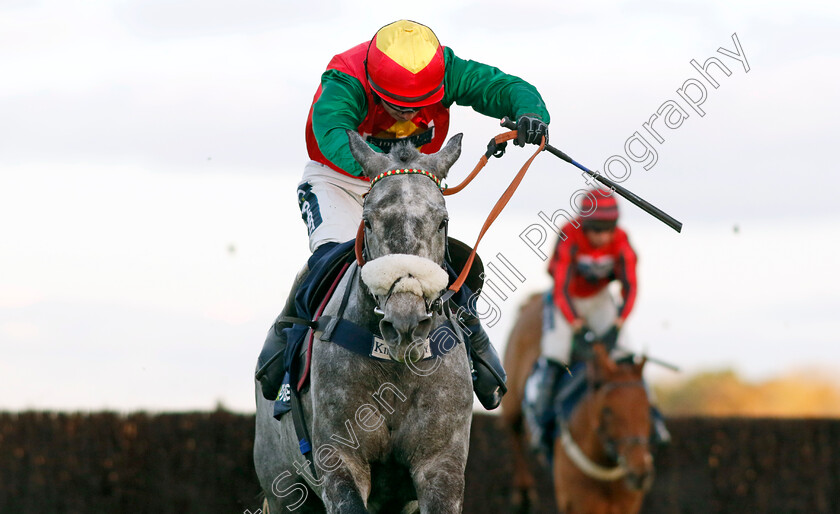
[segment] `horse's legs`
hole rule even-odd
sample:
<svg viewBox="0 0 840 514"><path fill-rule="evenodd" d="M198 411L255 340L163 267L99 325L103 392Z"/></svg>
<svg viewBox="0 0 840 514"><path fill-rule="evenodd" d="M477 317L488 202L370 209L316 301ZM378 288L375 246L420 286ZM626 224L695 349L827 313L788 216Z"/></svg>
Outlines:
<svg viewBox="0 0 840 514"><path fill-rule="evenodd" d="M304 482L298 482L299 488L295 493L288 496L278 496L270 492L266 494L262 508L262 514L268 514L283 513L292 511L296 514L319 514L324 512L324 507L320 500L315 493L307 488L307 493L305 497L297 491L303 491L305 486Z"/></svg>
<svg viewBox="0 0 840 514"><path fill-rule="evenodd" d="M342 464L339 468L324 475L323 500L328 514L367 514L368 512L357 482L347 465ZM366 495L370 491L369 476L367 476Z"/></svg>
<svg viewBox="0 0 840 514"><path fill-rule="evenodd" d="M411 470L417 494L421 514L456 513L461 513L462 509L465 482L464 475L464 463L454 460L450 457L443 455L425 462L419 469Z"/></svg>
<svg viewBox="0 0 840 514"><path fill-rule="evenodd" d="M523 417L520 415L519 419L514 423L509 432L513 454L513 483L512 500L514 511L526 513L534 509L537 503L537 496L534 477L530 468L526 455L528 448L524 438L526 436Z"/></svg>

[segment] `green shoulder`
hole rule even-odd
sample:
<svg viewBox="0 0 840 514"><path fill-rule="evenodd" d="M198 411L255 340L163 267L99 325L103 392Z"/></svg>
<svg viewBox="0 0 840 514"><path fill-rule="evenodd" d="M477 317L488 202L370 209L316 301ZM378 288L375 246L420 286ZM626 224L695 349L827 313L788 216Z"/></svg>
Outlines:
<svg viewBox="0 0 840 514"><path fill-rule="evenodd" d="M312 123L313 132L321 152L329 161L352 175L360 176L363 171L350 152L346 130L357 130L367 114L367 101L364 87L358 79L338 70L327 70L321 76L321 95L313 106Z"/></svg>
<svg viewBox="0 0 840 514"><path fill-rule="evenodd" d="M475 111L488 116L499 118L506 116L516 119L523 114L536 115L546 122L550 123L550 116L544 101L535 87L521 78L507 74L495 67L478 62L459 58L448 46L444 48L445 63L445 76L443 104L448 107L454 104L472 107Z"/></svg>

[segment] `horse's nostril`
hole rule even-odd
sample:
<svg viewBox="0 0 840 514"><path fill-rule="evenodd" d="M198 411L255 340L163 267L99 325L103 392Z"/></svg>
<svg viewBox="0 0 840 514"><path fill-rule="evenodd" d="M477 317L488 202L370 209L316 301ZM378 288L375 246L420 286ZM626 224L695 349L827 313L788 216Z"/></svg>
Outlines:
<svg viewBox="0 0 840 514"><path fill-rule="evenodd" d="M392 342L398 340L398 332L394 327L393 323L384 319L380 321L380 330L381 334L386 341Z"/></svg>
<svg viewBox="0 0 840 514"><path fill-rule="evenodd" d="M432 323L432 320L430 316L426 316L425 318L418 321L417 326L414 332L417 338L424 339L427 337L430 331Z"/></svg>
<svg viewBox="0 0 840 514"><path fill-rule="evenodd" d="M636 490L647 491L651 487L653 480L653 472L648 471L637 473L628 473L627 478L627 482L631 489Z"/></svg>

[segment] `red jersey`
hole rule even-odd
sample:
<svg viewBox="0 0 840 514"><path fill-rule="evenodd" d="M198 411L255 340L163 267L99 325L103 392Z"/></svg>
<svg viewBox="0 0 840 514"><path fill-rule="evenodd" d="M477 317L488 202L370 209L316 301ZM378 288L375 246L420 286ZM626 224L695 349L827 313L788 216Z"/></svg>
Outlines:
<svg viewBox="0 0 840 514"><path fill-rule="evenodd" d="M627 235L622 229L616 228L611 243L598 248L592 247L581 228L575 228L569 223L562 228L562 233L569 237L565 240L559 241L549 264L548 271L554 279L553 299L557 307L570 323L579 317L570 300L575 297L583 298L592 296L601 291L613 280L619 280L622 287L623 304L619 313L619 318L625 320L634 306L637 291L636 270L637 257L629 242Z"/></svg>

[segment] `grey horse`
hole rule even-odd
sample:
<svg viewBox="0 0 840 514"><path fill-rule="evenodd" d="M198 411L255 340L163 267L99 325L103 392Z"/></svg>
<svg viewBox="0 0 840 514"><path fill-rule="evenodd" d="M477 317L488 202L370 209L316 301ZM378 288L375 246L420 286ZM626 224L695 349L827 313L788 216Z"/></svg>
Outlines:
<svg viewBox="0 0 840 514"><path fill-rule="evenodd" d="M381 334L393 362L375 360L314 336L309 389L301 392L301 403L312 442L313 465L306 462L300 450L291 413L274 420L272 403L264 399L257 388L256 432L254 454L257 473L266 497L263 509L275 514L285 511L343 513L461 513L464 490L464 472L467 459L473 396L469 361L464 344L451 344L449 353L429 359L422 343L447 321L447 310L429 309L447 284L441 276L445 256L447 211L439 186L427 176L414 173L389 175L374 184L366 198L363 212L367 264L357 273L346 273L322 316L334 316L346 287L350 289L343 318ZM398 144L387 155L374 152L356 132L348 131L351 151L369 179L393 169L420 169L442 180L461 152L461 133L453 137L437 154L423 155L410 145Z"/></svg>

